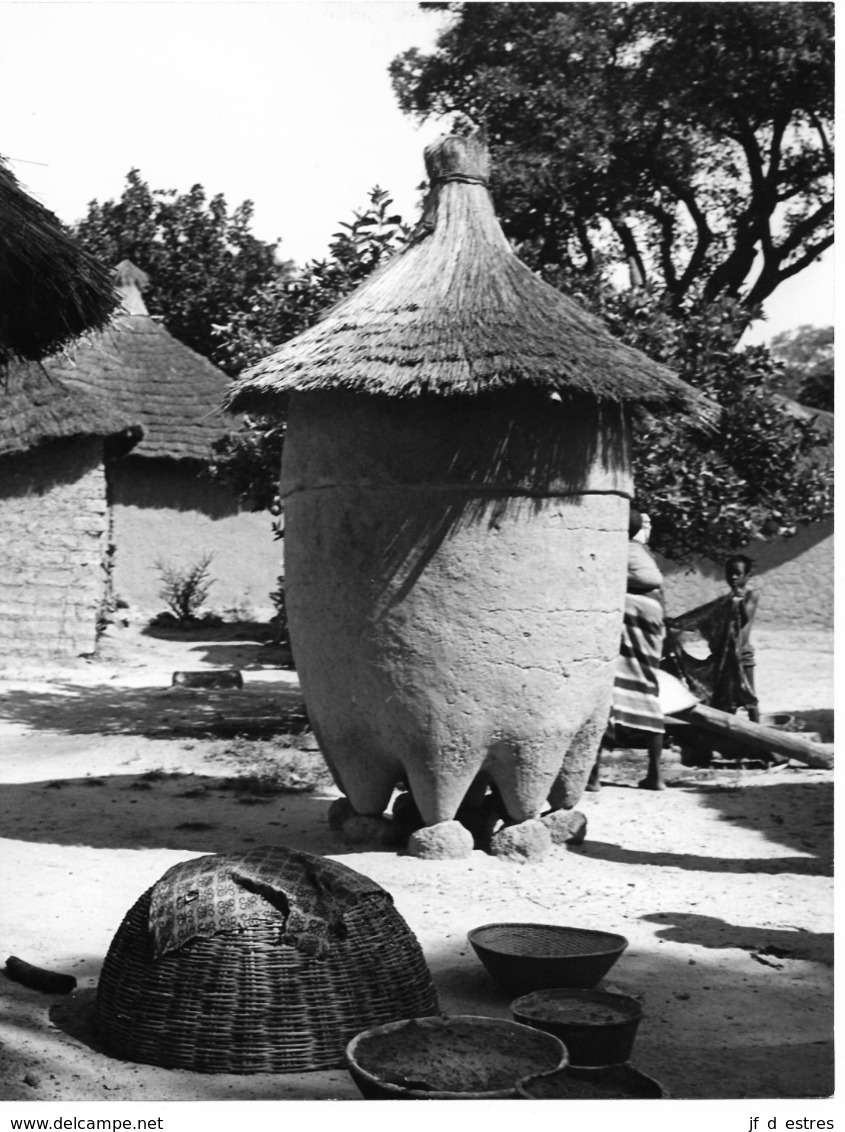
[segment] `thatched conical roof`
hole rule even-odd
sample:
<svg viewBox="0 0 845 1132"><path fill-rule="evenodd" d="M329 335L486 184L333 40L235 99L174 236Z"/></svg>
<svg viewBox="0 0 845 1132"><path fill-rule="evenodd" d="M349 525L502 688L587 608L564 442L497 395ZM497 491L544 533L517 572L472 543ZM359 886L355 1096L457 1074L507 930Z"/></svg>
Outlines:
<svg viewBox="0 0 845 1132"><path fill-rule="evenodd" d="M538 388L563 394L586 394L611 401L670 406L690 405L696 398L694 391L664 367L615 339L596 318L533 273L514 253L497 220L486 184L489 162L486 147L476 138L444 137L424 153L432 190L414 240L313 325L246 372L230 391L229 406L237 410L273 412L287 392L335 389L394 396L473 395L497 390Z"/></svg>
<svg viewBox="0 0 845 1132"><path fill-rule="evenodd" d="M65 438L94 436L114 438L120 452L126 452L141 438L142 430L138 423L101 400L69 387L48 373L40 363L13 362L8 366L0 391L0 456L18 454L29 450L44 442Z"/></svg>
<svg viewBox="0 0 845 1132"><path fill-rule="evenodd" d="M142 423L145 436L131 454L153 458L208 460L212 442L234 426L234 421L219 408L230 381L220 369L172 336L157 320L148 314L141 292L148 279L143 272L126 259L114 270L122 308L105 331L79 340L67 352L45 362L47 370L67 385L107 402L116 410Z"/></svg>
<svg viewBox="0 0 845 1132"><path fill-rule="evenodd" d="M40 360L77 336L105 325L118 302L108 268L84 251L77 242L64 231L59 220L23 190L0 158L0 366L15 360Z"/></svg>

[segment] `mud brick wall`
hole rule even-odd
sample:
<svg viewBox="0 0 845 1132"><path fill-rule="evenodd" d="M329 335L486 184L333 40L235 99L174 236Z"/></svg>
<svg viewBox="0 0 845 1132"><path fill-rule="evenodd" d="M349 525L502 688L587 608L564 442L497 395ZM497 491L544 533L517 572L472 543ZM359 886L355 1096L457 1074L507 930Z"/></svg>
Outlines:
<svg viewBox="0 0 845 1132"><path fill-rule="evenodd" d="M754 562L753 578L760 597L756 621L760 627L832 631L834 592L834 531L832 518L800 528L794 538L752 543L744 551ZM728 592L722 563L701 559L691 571L659 558L664 575L667 612L671 617Z"/></svg>
<svg viewBox="0 0 845 1132"><path fill-rule="evenodd" d="M22 454L0 458L0 534L3 544L0 556L0 667L7 668L18 658L22 662L48 658L73 657L93 651L96 645L97 621L106 586L104 563L108 534L108 521L102 440L86 438L50 442Z"/></svg>
<svg viewBox="0 0 845 1132"><path fill-rule="evenodd" d="M267 619L275 613L270 594L282 569L283 542L272 539L271 518L266 511L251 512L241 507L234 495L221 485L208 479L199 461L142 458L131 455L109 463L108 472L115 549L113 583L115 596L126 602L132 616L153 616L167 608L161 596L162 576L156 565L160 560L181 569L193 565L205 554L213 555L209 573L214 582L201 613L215 612L229 619Z"/></svg>

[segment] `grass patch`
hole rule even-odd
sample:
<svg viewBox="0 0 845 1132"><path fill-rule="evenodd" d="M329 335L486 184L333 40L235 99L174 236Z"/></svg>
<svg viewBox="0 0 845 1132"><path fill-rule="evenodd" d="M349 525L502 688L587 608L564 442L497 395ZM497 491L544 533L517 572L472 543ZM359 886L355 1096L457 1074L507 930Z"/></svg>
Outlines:
<svg viewBox="0 0 845 1132"><path fill-rule="evenodd" d="M285 735L267 739L252 739L242 736L220 743L210 756L214 759L236 764L237 774L218 782L218 789L258 798L299 793L306 793L331 786L333 782L327 766L319 752L307 752L296 749L296 735Z"/></svg>

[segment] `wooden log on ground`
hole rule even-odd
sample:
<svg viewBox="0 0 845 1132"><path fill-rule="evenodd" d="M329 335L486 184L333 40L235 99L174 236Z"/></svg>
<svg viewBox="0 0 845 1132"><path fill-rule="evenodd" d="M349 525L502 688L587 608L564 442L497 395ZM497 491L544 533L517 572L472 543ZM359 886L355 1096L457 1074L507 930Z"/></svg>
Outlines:
<svg viewBox="0 0 845 1132"><path fill-rule="evenodd" d="M682 713L678 713L679 717L706 730L744 744L752 748L784 755L814 768L833 769L833 745L810 742L800 734L763 726L703 704L698 703Z"/></svg>
<svg viewBox="0 0 845 1132"><path fill-rule="evenodd" d="M225 669L219 670L208 669L202 670L178 671L173 673L172 685L193 688L217 689L242 688L244 684L242 673L237 669Z"/></svg>

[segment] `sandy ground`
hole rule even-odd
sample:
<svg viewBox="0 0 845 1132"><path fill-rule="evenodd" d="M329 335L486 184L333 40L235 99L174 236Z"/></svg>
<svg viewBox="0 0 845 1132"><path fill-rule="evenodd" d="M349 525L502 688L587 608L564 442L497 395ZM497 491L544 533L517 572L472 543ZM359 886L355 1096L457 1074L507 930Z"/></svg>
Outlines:
<svg viewBox="0 0 845 1132"><path fill-rule="evenodd" d="M92 999L103 957L123 916L139 895L171 865L195 855L280 843L329 856L365 873L387 888L422 944L445 1011L509 1017L509 997L488 977L465 940L471 927L501 919L573 924L622 932L631 945L602 985L641 997L645 1011L632 1060L678 1098L800 1098L829 1096L833 1087L832 1011L832 773L793 765L771 770L736 764L689 772L671 751L666 759L670 788L661 794L636 789L644 755L611 760L601 793L584 796L588 838L579 848L558 847L540 863L516 865L476 852L463 861L425 862L382 848L347 845L325 820L335 789L270 797L231 789L231 778L241 772L242 743L218 735L244 718L273 720L301 702L295 673L277 668L272 651L237 629L161 640L132 627L110 629L98 658L61 668L0 675L0 904L1 963L9 954L76 977L79 986L71 996L48 996L1 977L0 1098L5 1101L358 1099L345 1070L288 1075L204 1075L119 1061L100 1048L91 1024ZM758 686L764 711L790 711L829 741L833 726L832 636L784 634L758 632ZM174 670L229 667L244 671L244 690L215 692L171 688Z"/></svg>

